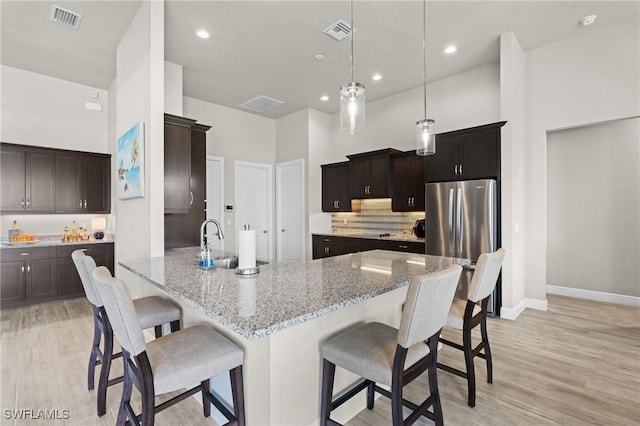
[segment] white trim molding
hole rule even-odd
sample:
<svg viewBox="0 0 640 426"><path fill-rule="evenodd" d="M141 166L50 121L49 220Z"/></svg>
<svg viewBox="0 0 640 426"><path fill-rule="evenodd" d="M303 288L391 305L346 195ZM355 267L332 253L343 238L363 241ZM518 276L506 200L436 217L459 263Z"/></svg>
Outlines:
<svg viewBox="0 0 640 426"><path fill-rule="evenodd" d="M550 285L546 285L546 293L558 295L578 298L597 301L611 303L640 307L640 297L617 294L597 291L567 287Z"/></svg>
<svg viewBox="0 0 640 426"><path fill-rule="evenodd" d="M527 308L536 310L547 311L548 307L548 302L545 298L544 300L529 298L523 298L515 307L511 308L501 307L500 314L501 318L510 320L514 320Z"/></svg>

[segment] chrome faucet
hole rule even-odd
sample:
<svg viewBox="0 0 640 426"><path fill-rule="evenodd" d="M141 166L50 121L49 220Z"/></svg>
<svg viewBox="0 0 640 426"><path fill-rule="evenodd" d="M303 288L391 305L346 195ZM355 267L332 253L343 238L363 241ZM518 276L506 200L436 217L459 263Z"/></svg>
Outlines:
<svg viewBox="0 0 640 426"><path fill-rule="evenodd" d="M202 224L200 228L200 247L207 243L206 228L207 224L212 222L216 224L217 229L217 233L216 234L220 240L224 239L224 235L220 224L217 220L213 219L206 219Z"/></svg>

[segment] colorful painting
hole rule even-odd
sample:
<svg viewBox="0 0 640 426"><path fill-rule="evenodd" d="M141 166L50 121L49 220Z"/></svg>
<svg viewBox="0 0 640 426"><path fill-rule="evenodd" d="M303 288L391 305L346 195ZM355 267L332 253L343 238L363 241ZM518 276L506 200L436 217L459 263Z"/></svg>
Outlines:
<svg viewBox="0 0 640 426"><path fill-rule="evenodd" d="M118 199L125 199L144 197L144 122L139 122L121 136L118 140L117 160L118 164L117 168L118 176L117 184L118 190Z"/></svg>

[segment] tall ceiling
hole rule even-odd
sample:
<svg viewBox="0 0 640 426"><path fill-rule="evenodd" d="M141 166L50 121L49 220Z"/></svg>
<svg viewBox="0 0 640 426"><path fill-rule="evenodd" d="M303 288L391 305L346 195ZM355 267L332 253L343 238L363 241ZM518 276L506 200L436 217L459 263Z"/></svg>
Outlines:
<svg viewBox="0 0 640 426"><path fill-rule="evenodd" d="M165 60L183 65L183 95L234 108L260 94L283 101L283 105L260 114L273 119L307 107L331 113L338 111L338 90L341 85L350 81L350 38L337 42L322 31L340 19L350 22L349 1L185 1L165 1ZM526 51L573 36L618 24L624 20L640 21L639 1L427 1L427 79L431 81L499 61L499 35L512 30ZM116 48L141 4L140 0L116 1L19 1L1 0L1 63L5 65L107 90L115 77ZM423 81L423 1L373 1L355 0L353 7L355 80L366 85L368 102L421 86ZM82 15L79 30L69 29L49 20L53 3ZM588 27L579 26L579 19L592 13L598 16L596 23ZM194 32L205 28L212 36L208 39L199 39ZM445 56L443 48L456 43L458 52ZM379 82L370 80L375 72L384 76ZM320 101L321 94L330 96L327 102ZM313 58L318 54L325 55L321 62Z"/></svg>

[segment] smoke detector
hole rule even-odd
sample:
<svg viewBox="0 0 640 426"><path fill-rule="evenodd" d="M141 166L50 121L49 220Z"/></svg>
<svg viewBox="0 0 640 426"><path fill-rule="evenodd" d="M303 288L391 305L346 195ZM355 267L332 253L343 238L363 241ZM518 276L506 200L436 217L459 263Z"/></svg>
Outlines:
<svg viewBox="0 0 640 426"><path fill-rule="evenodd" d="M350 35L352 30L350 24L343 20L339 20L323 30L323 32L333 38L337 41L341 41L342 40Z"/></svg>
<svg viewBox="0 0 640 426"><path fill-rule="evenodd" d="M261 113L266 111L277 107L283 104L284 102L279 100L262 95L260 95L245 102L238 106L252 111Z"/></svg>
<svg viewBox="0 0 640 426"><path fill-rule="evenodd" d="M588 15L579 20L580 25L584 26L588 26L594 23L597 17L596 15Z"/></svg>
<svg viewBox="0 0 640 426"><path fill-rule="evenodd" d="M50 20L58 23L66 27L78 30L81 18L81 15L60 7L54 4L51 11Z"/></svg>

